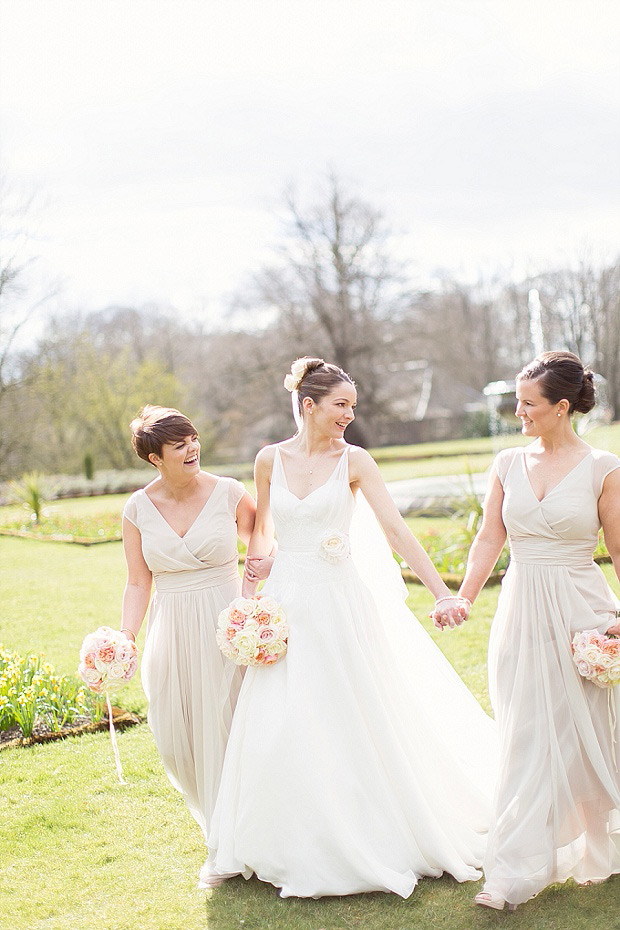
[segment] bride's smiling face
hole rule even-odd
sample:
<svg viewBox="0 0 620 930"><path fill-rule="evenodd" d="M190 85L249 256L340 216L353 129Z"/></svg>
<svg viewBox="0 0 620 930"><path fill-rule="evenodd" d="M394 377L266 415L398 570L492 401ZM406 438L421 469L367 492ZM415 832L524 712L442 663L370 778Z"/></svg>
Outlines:
<svg viewBox="0 0 620 930"><path fill-rule="evenodd" d="M355 418L355 409L357 402L357 394L353 385L343 381L317 403L305 401L304 406L306 422L310 421L314 427L331 438L342 438L346 428Z"/></svg>

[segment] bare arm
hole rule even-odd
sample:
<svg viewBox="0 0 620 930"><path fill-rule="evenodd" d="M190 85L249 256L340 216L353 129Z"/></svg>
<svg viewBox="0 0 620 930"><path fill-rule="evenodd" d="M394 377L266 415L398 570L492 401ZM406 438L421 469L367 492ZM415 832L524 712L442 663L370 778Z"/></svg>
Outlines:
<svg viewBox="0 0 620 930"><path fill-rule="evenodd" d="M599 499L598 510L604 534L606 546L612 561L617 578L620 580L620 469L616 469L605 477L602 494ZM608 629L609 633L620 635L620 621Z"/></svg>
<svg viewBox="0 0 620 930"><path fill-rule="evenodd" d="M152 585L152 574L145 561L142 552L140 531L124 516L122 523L123 543L128 572L126 585L123 596L121 628L133 635L134 641L140 629L149 603Z"/></svg>
<svg viewBox="0 0 620 930"><path fill-rule="evenodd" d="M249 545L254 529L257 509L255 501L247 491L238 503L236 513L237 529L239 537L245 544ZM269 575L276 549L273 539L269 555L246 557L245 571L249 576L249 580L256 581L265 579Z"/></svg>
<svg viewBox="0 0 620 930"><path fill-rule="evenodd" d="M492 571L503 548L506 538L506 530L502 516L502 507L504 495L503 489L497 473L493 471L485 499L482 525L475 538L469 553L465 577L461 586L459 593L473 603L483 587Z"/></svg>
<svg viewBox="0 0 620 930"><path fill-rule="evenodd" d="M381 477L378 467L370 455L364 450L356 448L350 452L350 475L353 486L361 490L375 514L386 535L390 545L407 563L436 599L442 597L451 597L452 594L437 572L430 558L416 538L412 535L389 493Z"/></svg>
<svg viewBox="0 0 620 930"><path fill-rule="evenodd" d="M270 508L270 481L273 464L274 450L268 447L260 452L256 457L254 474L257 496L257 504L253 530L248 545L246 564L251 559L263 558L272 552L274 531ZM243 582L243 595L247 597L255 593L259 578L250 579L245 571Z"/></svg>

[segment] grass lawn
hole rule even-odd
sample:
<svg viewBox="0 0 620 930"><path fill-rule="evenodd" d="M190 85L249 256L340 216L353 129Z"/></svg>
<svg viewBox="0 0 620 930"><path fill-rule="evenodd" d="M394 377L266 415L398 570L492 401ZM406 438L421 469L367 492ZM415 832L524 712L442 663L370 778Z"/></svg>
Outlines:
<svg viewBox="0 0 620 930"><path fill-rule="evenodd" d="M203 928L210 930L440 930L586 930L620 930L620 877L595 888L553 887L512 915L481 911L471 904L477 884L460 885L449 878L422 881L408 902L391 895L378 894L319 900L279 900L269 886L239 878L208 894L195 890L196 874L205 854L201 834L163 772L149 729L143 725L118 734L127 786L116 781L108 735L101 733L0 753L0 916L0 927L12 930L181 930ZM101 623L117 625L124 577L122 550L119 542L90 548L0 537L0 642L21 652L43 651L60 672L74 673L82 637ZM490 587L481 597L465 630L431 634L487 709L485 659L487 636L499 589ZM409 604L425 624L432 600L421 586L411 586ZM146 702L137 678L124 689L122 704L143 711Z"/></svg>

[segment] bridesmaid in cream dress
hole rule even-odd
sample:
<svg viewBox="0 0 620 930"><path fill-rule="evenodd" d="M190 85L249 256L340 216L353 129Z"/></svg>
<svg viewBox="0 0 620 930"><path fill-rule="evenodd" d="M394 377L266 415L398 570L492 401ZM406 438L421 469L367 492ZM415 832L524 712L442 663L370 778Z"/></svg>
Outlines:
<svg viewBox="0 0 620 930"><path fill-rule="evenodd" d="M485 506L484 522L472 548L461 594L473 602L493 567L508 533L512 556L493 624L489 648L489 685L500 736L500 772L485 864L485 884L475 903L486 907L514 909L552 883L572 878L583 885L598 882L620 872L620 688L604 690L581 678L572 659L571 640L577 631L596 628L600 632L620 633L616 612L619 604L592 557L601 525L616 573L620 579L620 458L592 448L575 435L569 418L573 411L586 412L594 406L592 375L571 352L552 352L541 355L517 376L517 411L524 434L535 440L528 446L505 450L498 455Z"/></svg>
<svg viewBox="0 0 620 930"><path fill-rule="evenodd" d="M241 680L240 669L224 659L215 640L218 613L242 592L238 568L237 535L247 544L254 528L255 502L236 479L209 474L200 470L200 445L197 431L189 419L174 409L148 405L131 424L133 446L138 456L158 468L159 477L130 497L123 510L123 541L129 573L123 600L122 631L134 641L145 616L154 580L155 594L151 605L142 664L142 681L149 704L148 719L168 777L182 795L206 838L218 789L224 753ZM252 561L255 577L267 577L271 558Z"/></svg>

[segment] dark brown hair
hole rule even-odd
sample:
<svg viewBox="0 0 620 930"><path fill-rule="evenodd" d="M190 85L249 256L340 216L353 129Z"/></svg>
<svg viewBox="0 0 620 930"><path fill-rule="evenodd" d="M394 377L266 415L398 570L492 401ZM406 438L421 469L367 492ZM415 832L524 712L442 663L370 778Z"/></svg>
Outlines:
<svg viewBox="0 0 620 930"><path fill-rule="evenodd" d="M297 386L299 410L303 413L303 400L307 397L311 398L317 404L334 390L339 383L346 383L354 387L354 381L346 372L335 364L327 363L321 358L305 357L299 361L306 361L306 370Z"/></svg>
<svg viewBox="0 0 620 930"><path fill-rule="evenodd" d="M569 413L578 412L587 414L596 404L593 371L584 368L583 364L577 355L566 351L543 352L518 373L517 379L528 380L540 380L540 389L542 394L553 405L565 398L570 404Z"/></svg>
<svg viewBox="0 0 620 930"><path fill-rule="evenodd" d="M155 454L160 458L163 444L178 442L189 436L198 435L196 428L188 418L175 409L153 405L145 405L131 423L132 445L137 455L142 459L152 464L149 459L149 454Z"/></svg>

